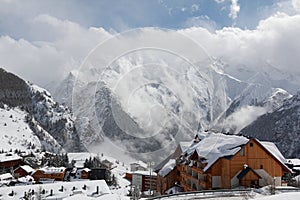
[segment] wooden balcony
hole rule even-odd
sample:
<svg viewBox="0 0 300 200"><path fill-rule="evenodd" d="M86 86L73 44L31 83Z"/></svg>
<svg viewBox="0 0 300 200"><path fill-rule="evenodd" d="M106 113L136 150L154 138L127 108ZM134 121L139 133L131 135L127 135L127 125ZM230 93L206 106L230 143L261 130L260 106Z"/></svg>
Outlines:
<svg viewBox="0 0 300 200"><path fill-rule="evenodd" d="M198 182L199 186L200 186L204 189L207 189L207 183L203 181L199 180Z"/></svg>
<svg viewBox="0 0 300 200"><path fill-rule="evenodd" d="M199 168L195 167L197 166L192 166L192 171L197 172L195 173L203 174L203 171Z"/></svg>

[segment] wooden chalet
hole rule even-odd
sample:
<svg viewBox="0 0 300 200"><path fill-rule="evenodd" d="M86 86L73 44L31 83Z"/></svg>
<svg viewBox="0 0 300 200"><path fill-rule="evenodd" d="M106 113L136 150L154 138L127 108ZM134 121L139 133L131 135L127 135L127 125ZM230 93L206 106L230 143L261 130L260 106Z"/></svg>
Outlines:
<svg viewBox="0 0 300 200"><path fill-rule="evenodd" d="M179 158L182 153L187 150L188 147L190 146L191 142L180 142L177 147L173 154L170 155L170 156L155 167L155 172L158 173L157 180L157 192L161 194L165 194L172 187L180 183L181 179L180 174L180 167L177 163L176 158Z"/></svg>
<svg viewBox="0 0 300 200"><path fill-rule="evenodd" d="M32 175L30 174L35 170L28 165L23 165L21 166L20 166L14 170L14 174L15 178L23 177L28 175Z"/></svg>
<svg viewBox="0 0 300 200"><path fill-rule="evenodd" d="M32 173L32 177L33 177L35 181L47 180L47 179L59 181L63 181L65 176L66 170L66 168L64 167L47 167L39 169Z"/></svg>
<svg viewBox="0 0 300 200"><path fill-rule="evenodd" d="M172 186L173 181L177 181L182 187L183 191L193 191L211 189L227 189L239 187L260 187L274 184L278 186L282 184L282 176L286 173L291 173L285 164L285 159L274 144L270 142L262 142L254 138L249 139L242 136L226 135L219 133L207 133L206 136L198 134L193 142L181 156L176 159L176 166L166 174L162 174L163 167L158 174L158 186L160 180L163 179L161 193L163 193Z"/></svg>
<svg viewBox="0 0 300 200"><path fill-rule="evenodd" d="M20 165L22 160L22 156L21 158L20 156L8 153L3 153L5 154L0 154L0 170L3 172L9 172L12 168L14 169Z"/></svg>

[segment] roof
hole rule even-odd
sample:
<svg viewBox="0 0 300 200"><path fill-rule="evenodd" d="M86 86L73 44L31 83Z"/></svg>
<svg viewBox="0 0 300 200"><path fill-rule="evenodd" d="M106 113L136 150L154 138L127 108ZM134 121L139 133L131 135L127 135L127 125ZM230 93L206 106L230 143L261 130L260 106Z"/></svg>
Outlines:
<svg viewBox="0 0 300 200"><path fill-rule="evenodd" d="M84 166L85 160L76 160L74 164L74 167L79 168L84 168Z"/></svg>
<svg viewBox="0 0 300 200"><path fill-rule="evenodd" d="M179 142L179 146L180 146L182 152L184 152L188 149L191 144L190 140L189 142Z"/></svg>
<svg viewBox="0 0 300 200"><path fill-rule="evenodd" d="M176 159L179 155L176 155L176 151L170 155L165 159L159 163L153 168L155 172L159 172L159 170L161 170L165 164L169 162L170 159ZM185 152L191 145L192 144L190 140L189 142L186 141L182 142L179 142L179 143L176 149L179 148L180 148L180 155L183 152Z"/></svg>
<svg viewBox="0 0 300 200"><path fill-rule="evenodd" d="M218 159L226 156L235 155L241 148L241 146L245 145L249 140L249 139L243 136L229 135L225 135L221 133L207 133L206 137L202 134L198 134L200 139L201 139L199 142L190 144L192 145L184 152L187 156L190 156L196 151L199 157L202 157L206 159L204 162L208 164L206 166L203 170L204 172L208 170Z"/></svg>
<svg viewBox="0 0 300 200"><path fill-rule="evenodd" d="M25 165L18 167L21 168L28 173L30 173L34 171L34 169L28 165Z"/></svg>
<svg viewBox="0 0 300 200"><path fill-rule="evenodd" d="M1 174L0 176L0 180L11 179L14 177L9 173L4 173L6 174Z"/></svg>
<svg viewBox="0 0 300 200"><path fill-rule="evenodd" d="M83 169L81 170L87 172L91 171L89 168L85 168Z"/></svg>
<svg viewBox="0 0 300 200"><path fill-rule="evenodd" d="M163 167L173 156L173 154L170 155L165 159L155 166L154 166L153 170L156 172L160 172L158 171L163 168Z"/></svg>
<svg viewBox="0 0 300 200"><path fill-rule="evenodd" d="M248 173L249 172L251 171L255 173L253 174L255 174L259 177L261 178L259 174L258 174L253 170L251 169L253 168L247 167L245 169L240 172L237 176L238 179L243 179Z"/></svg>
<svg viewBox="0 0 300 200"><path fill-rule="evenodd" d="M151 176L149 175L153 176L156 176L157 174L155 172L151 171L152 172L148 171L136 171L132 172L127 172L130 174L134 175L138 175Z"/></svg>
<svg viewBox="0 0 300 200"><path fill-rule="evenodd" d="M285 164L287 162L286 160L279 150L275 144L271 142L260 141L257 139L253 139L255 140L264 147L267 152L268 152L280 163L290 172L291 172L291 168L290 170Z"/></svg>
<svg viewBox="0 0 300 200"><path fill-rule="evenodd" d="M243 136L231 135L227 135L220 133L216 133L208 132L205 134L199 133L198 136L200 139L200 141L196 143L192 143L187 149L184 153L189 157L196 152L198 156L207 159L203 162L208 164L206 166L203 170L204 172L208 170L219 158L228 157L235 155L236 153L240 151L241 147L248 143L250 140ZM273 142L264 142L254 138L255 141L260 144L263 148L289 171L291 171L285 164L286 160Z"/></svg>
<svg viewBox="0 0 300 200"><path fill-rule="evenodd" d="M170 159L162 168L158 173L160 176L164 177L170 173L176 166L176 160L174 159Z"/></svg>
<svg viewBox="0 0 300 200"><path fill-rule="evenodd" d="M35 179L31 176L27 175L26 177L21 177L17 179L19 182L25 182L23 183L29 182L33 182L34 180Z"/></svg>
<svg viewBox="0 0 300 200"><path fill-rule="evenodd" d="M20 160L23 158L19 156L14 154L8 154L10 155L4 154L0 154L0 162L4 162L16 160Z"/></svg>
<svg viewBox="0 0 300 200"><path fill-rule="evenodd" d="M45 167L38 170L42 171L46 174L60 173L64 172L66 168L64 167Z"/></svg>
<svg viewBox="0 0 300 200"><path fill-rule="evenodd" d="M140 161L137 161L133 163L129 164L131 165L135 165L133 164L138 165L146 169L148 168L147 164L145 162L138 160Z"/></svg>

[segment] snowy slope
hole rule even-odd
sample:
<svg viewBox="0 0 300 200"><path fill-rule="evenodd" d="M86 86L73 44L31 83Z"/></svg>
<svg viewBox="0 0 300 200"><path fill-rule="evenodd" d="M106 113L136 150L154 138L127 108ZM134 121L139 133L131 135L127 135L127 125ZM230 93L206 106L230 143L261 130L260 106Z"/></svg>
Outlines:
<svg viewBox="0 0 300 200"><path fill-rule="evenodd" d="M10 108L4 104L3 108L0 108L0 139L1 145L0 145L3 150L8 150L12 149L13 150L17 149L22 151L30 149L34 146L33 150L34 149L41 149L42 146L40 141L37 136L33 133L29 126L25 121L25 117L27 113L17 108Z"/></svg>
<svg viewBox="0 0 300 200"><path fill-rule="evenodd" d="M34 134L39 139L43 149L59 153L65 149L67 150L78 151L82 148L75 127L71 111L66 107L54 101L49 92L42 88L27 82L15 75L0 68L0 104L3 109L6 105L11 108L15 109L22 113L23 116L18 116L18 121L23 120ZM18 131L24 131L17 127L14 131L16 131L15 134L12 130L10 137L14 137Z"/></svg>

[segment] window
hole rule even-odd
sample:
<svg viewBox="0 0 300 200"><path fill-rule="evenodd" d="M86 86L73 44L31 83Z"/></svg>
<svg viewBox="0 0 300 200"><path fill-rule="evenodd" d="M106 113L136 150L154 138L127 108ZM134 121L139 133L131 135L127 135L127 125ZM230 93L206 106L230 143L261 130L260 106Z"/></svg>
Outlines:
<svg viewBox="0 0 300 200"><path fill-rule="evenodd" d="M242 146L240 153L241 156L245 156L245 152L243 147Z"/></svg>
<svg viewBox="0 0 300 200"><path fill-rule="evenodd" d="M260 169L263 169L263 165L260 165Z"/></svg>
<svg viewBox="0 0 300 200"><path fill-rule="evenodd" d="M253 147L253 143L251 141L250 146L251 147Z"/></svg>

